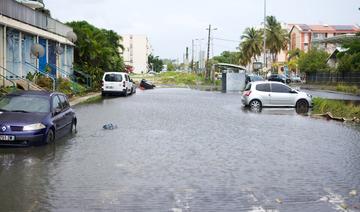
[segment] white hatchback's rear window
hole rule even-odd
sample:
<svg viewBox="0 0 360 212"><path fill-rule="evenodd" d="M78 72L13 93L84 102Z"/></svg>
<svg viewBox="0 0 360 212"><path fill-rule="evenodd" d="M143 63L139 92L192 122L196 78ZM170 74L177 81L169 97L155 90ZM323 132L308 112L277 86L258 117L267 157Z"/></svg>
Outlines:
<svg viewBox="0 0 360 212"><path fill-rule="evenodd" d="M122 80L122 75L120 74L106 74L105 77L105 81L110 82L121 82Z"/></svg>

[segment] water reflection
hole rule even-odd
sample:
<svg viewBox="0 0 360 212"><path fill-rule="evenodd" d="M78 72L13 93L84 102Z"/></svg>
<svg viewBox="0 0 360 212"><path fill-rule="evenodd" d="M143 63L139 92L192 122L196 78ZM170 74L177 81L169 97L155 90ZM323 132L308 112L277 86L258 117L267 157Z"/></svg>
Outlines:
<svg viewBox="0 0 360 212"><path fill-rule="evenodd" d="M276 115L306 115L304 116L310 115L310 109L305 107L286 108L270 108L272 107L256 108L244 107L242 108L243 112L245 112L260 113Z"/></svg>

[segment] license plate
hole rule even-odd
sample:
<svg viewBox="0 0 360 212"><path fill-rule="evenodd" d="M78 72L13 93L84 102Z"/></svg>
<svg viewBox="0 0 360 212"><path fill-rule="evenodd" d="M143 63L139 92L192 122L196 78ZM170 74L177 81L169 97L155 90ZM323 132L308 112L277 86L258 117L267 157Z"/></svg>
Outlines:
<svg viewBox="0 0 360 212"><path fill-rule="evenodd" d="M106 86L107 89L113 89L113 86Z"/></svg>
<svg viewBox="0 0 360 212"><path fill-rule="evenodd" d="M14 141L15 140L15 136L4 135L0 135L0 141Z"/></svg>

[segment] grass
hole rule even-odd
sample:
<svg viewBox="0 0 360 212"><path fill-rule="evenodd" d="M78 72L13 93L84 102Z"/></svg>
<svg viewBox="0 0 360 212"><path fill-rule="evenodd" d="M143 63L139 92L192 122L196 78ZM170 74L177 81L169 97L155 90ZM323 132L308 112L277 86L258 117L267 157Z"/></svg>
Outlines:
<svg viewBox="0 0 360 212"><path fill-rule="evenodd" d="M321 98L314 98L313 101L313 113L316 114L324 114L328 112L332 113L333 116L336 117L350 118L351 119L355 117L360 119L360 106L357 106L351 103L347 103L343 101L339 100L329 100Z"/></svg>
<svg viewBox="0 0 360 212"><path fill-rule="evenodd" d="M98 95L100 96L95 96L90 98L83 102L82 103L82 104L86 104L98 102L98 101L102 100L102 96Z"/></svg>
<svg viewBox="0 0 360 212"><path fill-rule="evenodd" d="M143 78L153 82L156 84L180 86L190 86L201 85L210 86L214 85L214 82L209 81L210 80L205 80L204 76L199 74L182 72L165 72L154 76L148 75L138 75L130 76L134 79L138 79L136 80L139 81ZM218 86L222 83L218 79L215 83L216 86Z"/></svg>
<svg viewBox="0 0 360 212"><path fill-rule="evenodd" d="M360 94L360 90L357 86L353 85L339 84L336 87L336 91L355 94Z"/></svg>

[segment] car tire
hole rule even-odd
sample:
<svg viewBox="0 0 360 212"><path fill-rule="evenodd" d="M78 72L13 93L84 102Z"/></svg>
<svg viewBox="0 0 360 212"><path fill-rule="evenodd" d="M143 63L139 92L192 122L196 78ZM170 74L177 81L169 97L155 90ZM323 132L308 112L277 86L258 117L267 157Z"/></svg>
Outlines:
<svg viewBox="0 0 360 212"><path fill-rule="evenodd" d="M70 134L74 134L77 133L76 123L73 123L76 121L73 120L71 124L70 130Z"/></svg>
<svg viewBox="0 0 360 212"><path fill-rule="evenodd" d="M45 140L45 144L50 144L54 142L55 140L55 135L53 129L49 129L49 130L46 136Z"/></svg>
<svg viewBox="0 0 360 212"><path fill-rule="evenodd" d="M262 105L260 101L258 100L252 100L249 104L251 110L256 111L260 111L262 109Z"/></svg>
<svg viewBox="0 0 360 212"><path fill-rule="evenodd" d="M125 89L124 93L124 97L127 97L128 95L127 89Z"/></svg>
<svg viewBox="0 0 360 212"><path fill-rule="evenodd" d="M300 113L304 113L308 112L309 108L309 102L308 104L307 100L303 99L301 99L297 101L295 106L297 111L302 112Z"/></svg>

